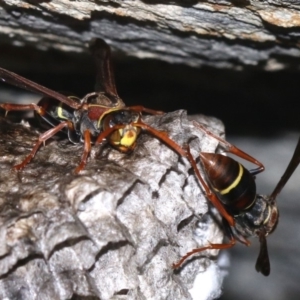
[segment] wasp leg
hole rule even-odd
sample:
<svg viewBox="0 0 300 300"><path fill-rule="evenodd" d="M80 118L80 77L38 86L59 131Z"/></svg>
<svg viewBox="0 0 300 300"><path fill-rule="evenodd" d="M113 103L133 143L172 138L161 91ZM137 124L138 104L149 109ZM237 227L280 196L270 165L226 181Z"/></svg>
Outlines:
<svg viewBox="0 0 300 300"><path fill-rule="evenodd" d="M84 150L82 155L80 164L78 166L75 170L75 174L81 173L79 172L84 169L85 165L86 165L88 156L91 150L91 139L90 132L91 131L87 130L84 133Z"/></svg>
<svg viewBox="0 0 300 300"><path fill-rule="evenodd" d="M173 269L179 268L184 262L186 259L195 254L206 250L217 249L219 250L228 249L234 246L235 245L237 240L249 247L250 243L246 238L245 238L237 234L233 226L232 228L224 217L223 220L223 226L225 231L225 235L229 238L229 243L215 244L209 243L209 245L204 247L198 248L192 250L186 254L177 262L172 265Z"/></svg>
<svg viewBox="0 0 300 300"><path fill-rule="evenodd" d="M177 153L181 156L186 157L189 161L197 177L201 183L205 191L206 195L212 203L218 210L221 214L228 222L233 227L235 223L233 217L227 212L222 204L215 194L211 190L201 175L194 159L190 152L188 147L184 150L181 146L171 139L169 137L166 132L157 130L150 126L142 122L139 122L130 124L134 127L139 127L151 134L166 144ZM124 125L116 125L106 130L99 135L95 143L95 145L100 143L108 136L114 131L124 127Z"/></svg>
<svg viewBox="0 0 300 300"><path fill-rule="evenodd" d="M230 241L230 243L224 244L215 244L211 243L207 246L199 248L194 249L187 253L178 261L172 265L173 270L174 269L178 268L183 264L186 259L195 254L207 250L217 249L220 250L232 248L235 245L236 241L233 237Z"/></svg>
<svg viewBox="0 0 300 300"><path fill-rule="evenodd" d="M99 134L99 135L96 141L95 140L95 145L97 145L104 141L106 137L107 137L114 132L114 131L125 127L124 125L116 125L112 127L107 129Z"/></svg>
<svg viewBox="0 0 300 300"><path fill-rule="evenodd" d="M166 114L162 111L160 111L147 108L143 106L132 106L128 107L125 107L129 110L135 111L138 112L143 112L148 113L154 115L161 115Z"/></svg>
<svg viewBox="0 0 300 300"><path fill-rule="evenodd" d="M237 147L233 145L216 135L212 132L208 130L205 126L195 121L193 121L193 125L203 131L205 134L210 136L214 138L220 142L227 152L231 153L258 166L259 167L248 171L250 171L250 172L253 176L264 171L265 169L264 165L253 157L243 151Z"/></svg>
<svg viewBox="0 0 300 300"><path fill-rule="evenodd" d="M231 240L234 238L237 242L238 241L243 244L247 246L250 246L250 241L245 238L245 237L238 233L235 227L230 226L230 225L227 221L227 220L223 218L222 221L223 228L226 236Z"/></svg>
<svg viewBox="0 0 300 300"><path fill-rule="evenodd" d="M188 146L184 149L174 141L167 136L164 132L161 132L144 123L140 122L138 123L134 123L133 126L140 127L162 141L166 144L172 149L180 155L188 159L196 175L205 191L207 197L218 210L222 216L226 219L231 226L234 226L235 222L233 218L225 209L223 205L217 197L211 190L201 175L199 171L195 161L190 151Z"/></svg>
<svg viewBox="0 0 300 300"><path fill-rule="evenodd" d="M45 113L43 108L42 107L35 104L34 103L30 104L23 104L25 105L16 104L2 103L4 104L0 104L0 107L4 109L6 111L5 116L6 116L9 111L18 111L31 110L35 110L38 114L43 115Z"/></svg>
<svg viewBox="0 0 300 300"><path fill-rule="evenodd" d="M52 128L39 136L38 141L35 145L33 149L31 151L29 155L25 158L23 162L15 166L12 168L18 171L24 168L34 157L41 144L53 136L58 132L60 131L65 127L73 128L73 124L69 121L66 121L62 122L58 125L56 127Z"/></svg>

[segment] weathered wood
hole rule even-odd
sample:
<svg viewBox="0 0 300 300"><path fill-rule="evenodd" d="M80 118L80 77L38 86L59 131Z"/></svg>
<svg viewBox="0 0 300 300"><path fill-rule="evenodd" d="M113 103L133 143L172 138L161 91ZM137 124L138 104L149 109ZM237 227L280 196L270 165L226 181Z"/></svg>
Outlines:
<svg viewBox="0 0 300 300"><path fill-rule="evenodd" d="M18 45L33 45L42 49L56 48L65 51L82 51L86 50L85 43L94 37L101 37L108 41L114 48L132 56L143 58L155 58L174 63L181 63L192 66L208 65L223 68L235 68L240 69L246 66L258 66L267 70L277 70L291 67L299 64L300 51L298 40L298 30L300 23L300 3L291 0L287 1L212 0L205 2L201 1L167 0L156 1L146 0L77 1L61 0L37 1L3 0L0 5L0 42ZM286 58L292 59L293 63L289 62Z"/></svg>

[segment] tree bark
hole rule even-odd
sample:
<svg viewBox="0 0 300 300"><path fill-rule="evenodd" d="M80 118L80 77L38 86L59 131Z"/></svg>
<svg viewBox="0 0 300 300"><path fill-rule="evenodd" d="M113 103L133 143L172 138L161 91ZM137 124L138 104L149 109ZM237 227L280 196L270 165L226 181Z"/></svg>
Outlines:
<svg viewBox="0 0 300 300"><path fill-rule="evenodd" d="M290 0L285 1L215 0L205 1L163 0L159 1L143 0L80 1L58 0L37 1L4 0L0 6L0 38L2 42L17 45L32 45L41 49L53 48L71 52L81 52L86 49L85 44L94 37L100 37L106 40L116 49L129 55L141 58L154 58L174 63L179 63L191 66L201 66L206 65L222 68L230 68L241 69L247 66L256 66L269 70L275 70L298 67L300 53L298 39L299 18L300 3Z"/></svg>

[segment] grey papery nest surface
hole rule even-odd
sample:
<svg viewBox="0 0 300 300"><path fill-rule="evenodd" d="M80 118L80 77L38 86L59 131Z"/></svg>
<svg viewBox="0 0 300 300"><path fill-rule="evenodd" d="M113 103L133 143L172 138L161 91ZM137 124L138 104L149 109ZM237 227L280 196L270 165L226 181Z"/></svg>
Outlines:
<svg viewBox="0 0 300 300"><path fill-rule="evenodd" d="M174 151L146 132L140 135L135 151L127 156L108 146L94 147L86 167L80 175L74 175L73 171L80 161L83 145L72 145L65 139L53 139L40 149L31 163L21 172L12 171L11 167L22 160L30 151L42 130L10 122L6 119L0 118L0 256L0 299L182 299L193 299L197 292L202 293L209 288L205 282L194 284L196 277L213 267L216 285L203 299L213 299L219 295L223 276L216 264L216 251L207 251L185 263L182 268L174 271L172 266L183 254L200 245L206 245L208 241L218 243L222 241L223 234L213 216L207 214L209 207L187 159L179 157ZM214 152L218 144L214 139L206 136L189 122L185 111L178 111L160 116L145 116L144 121L157 129L165 131L180 145L189 144L193 156L197 157L200 151ZM214 118L199 117L198 121L206 124L217 132L223 132L223 124Z"/></svg>

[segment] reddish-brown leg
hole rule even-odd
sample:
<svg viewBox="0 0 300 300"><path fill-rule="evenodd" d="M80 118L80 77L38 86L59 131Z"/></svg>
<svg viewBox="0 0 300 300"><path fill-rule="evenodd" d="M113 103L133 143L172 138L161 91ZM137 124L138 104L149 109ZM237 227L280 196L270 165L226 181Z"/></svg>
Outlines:
<svg viewBox="0 0 300 300"><path fill-rule="evenodd" d="M225 209L223 205L217 197L211 190L201 175L194 159L190 152L189 148L188 146L186 150L184 149L174 141L167 136L164 132L159 131L144 123L140 122L138 123L134 123L133 126L140 127L148 132L162 141L175 151L180 155L188 159L196 175L205 191L206 195L212 203L218 210L222 216L226 219L231 226L234 226L235 222L233 218Z"/></svg>
<svg viewBox="0 0 300 300"><path fill-rule="evenodd" d="M234 226L235 223L233 217L227 212L222 204L215 194L211 190L201 175L199 171L195 161L188 148L185 151L181 146L171 139L169 137L166 132L157 130L150 126L142 122L138 122L130 125L137 127L140 127L160 140L166 144L181 156L186 157L189 161L197 177L201 183L205 191L206 195L212 203L219 211L222 216L226 219L231 226ZM124 125L117 125L113 127L106 130L99 135L94 145L96 145L100 143L108 136L114 131L124 127Z"/></svg>
<svg viewBox="0 0 300 300"><path fill-rule="evenodd" d="M232 227L230 226L226 220L227 219L223 219L223 223L224 229L226 235L229 239L229 243L215 244L211 243L207 246L194 249L186 254L177 262L173 264L173 268L177 268L181 266L184 262L186 259L195 254L209 249L217 249L219 250L226 249L230 248L234 246L237 240L249 247L250 243L245 237L238 235L236 235L236 230Z"/></svg>
<svg viewBox="0 0 300 300"><path fill-rule="evenodd" d="M106 137L107 137L114 132L114 131L125 127L124 125L116 125L112 127L107 129L99 134L99 135L96 141L95 140L95 145L96 145L104 141Z"/></svg>
<svg viewBox="0 0 300 300"><path fill-rule="evenodd" d="M38 141L35 145L34 147L31 151L29 155L25 158L23 162L19 164L14 166L13 169L18 170L20 170L24 168L34 157L41 144L53 136L58 132L62 130L64 127L68 127L73 128L73 124L69 121L64 121L66 122L62 122L58 125L52 128L39 136Z"/></svg>
<svg viewBox="0 0 300 300"><path fill-rule="evenodd" d="M213 244L211 243L207 246L199 248L194 249L189 252L182 257L181 258L181 259L172 265L172 268L175 269L180 267L186 259L195 254L206 250L217 249L221 250L224 249L228 249L234 246L236 242L236 241L233 237L228 244Z"/></svg>
<svg viewBox="0 0 300 300"><path fill-rule="evenodd" d="M86 165L88 156L91 150L91 140L90 131L88 130L87 129L84 133L84 150L82 155L80 164L78 166L75 170L76 175L77 174L84 169L85 165Z"/></svg>
<svg viewBox="0 0 300 300"><path fill-rule="evenodd" d="M198 128L205 133L205 134L214 138L220 142L227 152L231 153L258 166L258 168L251 170L250 171L252 175L255 175L261 172L265 169L263 164L237 147L233 145L216 135L212 132L208 130L205 126L195 121L193 121L193 125Z"/></svg>
<svg viewBox="0 0 300 300"><path fill-rule="evenodd" d="M9 111L18 111L31 110L35 110L38 114L43 115L44 113L44 111L42 107L35 104L34 103L30 104L20 105L21 104L16 104L2 103L4 104L0 104L0 107L4 109L6 112L6 116Z"/></svg>

